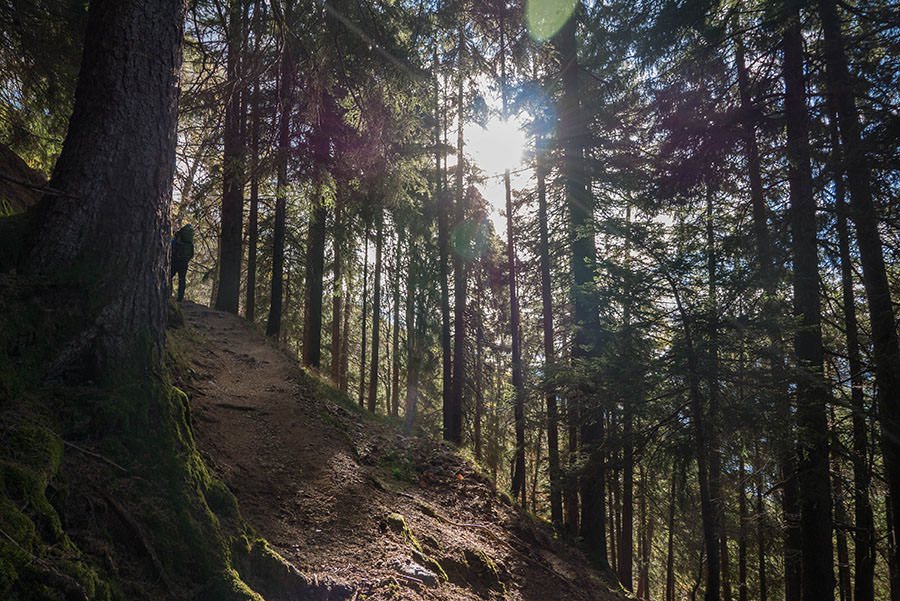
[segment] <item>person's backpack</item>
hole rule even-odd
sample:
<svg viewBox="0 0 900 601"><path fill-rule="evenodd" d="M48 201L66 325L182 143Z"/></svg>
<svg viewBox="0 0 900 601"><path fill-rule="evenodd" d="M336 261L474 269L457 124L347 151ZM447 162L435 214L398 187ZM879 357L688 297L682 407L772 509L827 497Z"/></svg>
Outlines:
<svg viewBox="0 0 900 601"><path fill-rule="evenodd" d="M191 225L187 224L176 233L172 243L172 260L174 264L186 264L192 257L194 252L193 241L194 232Z"/></svg>

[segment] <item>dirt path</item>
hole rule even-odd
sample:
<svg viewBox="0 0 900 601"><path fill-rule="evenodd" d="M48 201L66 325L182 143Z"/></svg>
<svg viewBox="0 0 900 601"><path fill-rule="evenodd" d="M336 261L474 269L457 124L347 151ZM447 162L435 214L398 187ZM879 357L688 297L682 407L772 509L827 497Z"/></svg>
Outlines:
<svg viewBox="0 0 900 601"><path fill-rule="evenodd" d="M344 583L358 593L358 599L501 599L533 601L615 599L590 570L581 555L554 542L545 529L534 524L496 496L487 479L440 444L416 438L404 438L382 423L362 418L352 407L333 402L338 393L327 390L266 342L263 336L241 319L188 302L183 307L187 321L206 339L193 352L191 376L178 383L191 394L197 444L217 473L238 498L242 515L284 558L314 578ZM425 563L436 559L450 580L429 587L401 574L411 563ZM393 513L402 515L416 544L397 525Z"/></svg>

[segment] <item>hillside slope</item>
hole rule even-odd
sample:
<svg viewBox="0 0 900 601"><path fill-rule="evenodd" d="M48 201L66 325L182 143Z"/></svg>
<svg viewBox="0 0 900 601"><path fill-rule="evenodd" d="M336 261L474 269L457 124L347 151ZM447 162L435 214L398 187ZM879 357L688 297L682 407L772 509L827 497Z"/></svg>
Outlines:
<svg viewBox="0 0 900 601"><path fill-rule="evenodd" d="M537 601L619 599L600 580L580 553L555 541L548 528L516 510L493 491L490 481L445 445L422 439L403 437L387 425L366 416L338 392L298 368L242 319L187 302L183 308L190 327L175 334L189 359L175 382L190 394L196 442L214 470L238 498L243 517L287 560L314 580L333 583L334 597L353 599L431 599L454 600L499 599Z"/></svg>

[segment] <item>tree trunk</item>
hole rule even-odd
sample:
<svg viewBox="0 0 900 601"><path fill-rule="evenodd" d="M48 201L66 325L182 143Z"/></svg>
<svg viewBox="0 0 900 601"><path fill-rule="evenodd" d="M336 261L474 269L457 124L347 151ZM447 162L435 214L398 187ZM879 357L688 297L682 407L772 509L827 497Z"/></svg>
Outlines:
<svg viewBox="0 0 900 601"><path fill-rule="evenodd" d="M454 306L453 351L449 422L445 426L450 436L446 438L458 446L462 444L462 401L465 388L465 337L465 312L467 291L466 286L466 257L463 248L454 248L453 260ZM464 137L463 133L464 121L464 68L465 46L464 29L460 26L457 72L457 163L455 175L455 202L454 227L462 226L466 217L466 193L464 187L464 176L465 162L463 153ZM453 237L450 233L452 247Z"/></svg>
<svg viewBox="0 0 900 601"><path fill-rule="evenodd" d="M392 361L391 406L390 413L392 417L398 417L400 366L399 341L400 327L400 279L402 250L401 241L403 234L402 230L397 229L397 245L395 250L394 271L393 310ZM407 336L410 335L408 331Z"/></svg>
<svg viewBox="0 0 900 601"><path fill-rule="evenodd" d="M282 32L282 49L279 100L280 110L278 150L277 155L276 198L274 222L271 294L270 308L266 331L267 336L279 338L281 333L283 302L284 259L287 181L287 165L290 152L290 117L292 110L292 81L293 63L289 47L284 40L286 33Z"/></svg>
<svg viewBox="0 0 900 601"><path fill-rule="evenodd" d="M250 138L250 204L248 228L247 288L246 292L245 315L247 321L253 323L256 315L255 295L257 283L257 253L259 232L258 223L259 195L259 140L260 118L259 93L259 82L255 79L251 93ZM258 63L256 53L255 56L254 67ZM257 1L255 12L259 10L259 5Z"/></svg>
<svg viewBox="0 0 900 601"><path fill-rule="evenodd" d="M368 410L373 413L376 411L379 358L379 349L381 305L381 282L383 235L383 215L380 209L376 219L375 275L372 309L372 353L368 397Z"/></svg>
<svg viewBox="0 0 900 601"><path fill-rule="evenodd" d="M887 552L888 574L891 601L900 601L900 564L897 553L897 541L894 537L894 526L893 503L890 495L886 495L885 500L885 510L887 530L888 534L887 539Z"/></svg>
<svg viewBox="0 0 900 601"><path fill-rule="evenodd" d="M512 384L515 396L514 407L514 424L516 440L514 454L514 468L511 483L511 495L515 499L521 496L522 507L526 509L525 464L525 444L524 385L522 372L521 347L522 343L519 304L517 289L517 268L514 241L514 214L511 196L510 172L507 168L504 173L505 205L506 211L508 283L510 308L510 325L512 348ZM506 90L507 84L505 34L505 20L501 14L500 23L500 49L502 118L506 120L508 111Z"/></svg>
<svg viewBox="0 0 900 601"><path fill-rule="evenodd" d="M673 461L673 466L670 487L669 510L667 532L667 549L666 572L666 578L665 601L675 601L674 551L674 526L676 506L676 492L677 472Z"/></svg>
<svg viewBox="0 0 900 601"><path fill-rule="evenodd" d="M241 83L240 55L241 51L241 13L239 0L229 0L226 48L226 91L223 138L223 193L221 209L221 229L219 253L219 284L216 297L215 308L237 314L238 310L240 290L244 171L243 166L243 140L241 134L242 113L240 109Z"/></svg>
<svg viewBox="0 0 900 601"><path fill-rule="evenodd" d="M483 351L484 346L483 313L484 309L483 304L482 281L484 274L483 269L477 277L475 307L474 313L476 322L476 338L475 377L475 407L473 419L474 449L475 457L479 462L482 458L482 421L484 412Z"/></svg>
<svg viewBox="0 0 900 601"><path fill-rule="evenodd" d="M346 274L347 287L346 292L347 302L343 303L343 323L341 329L341 344L340 355L339 388L344 393L348 393L348 384L350 349L349 350L350 336L350 319L352 311L352 303L353 293L352 288L353 276L352 271L354 262L350 261L347 265L347 276Z"/></svg>
<svg viewBox="0 0 900 601"><path fill-rule="evenodd" d="M443 439L454 443L458 437L453 426L455 422L452 401L452 365L450 319L449 286L448 282L449 276L449 195L442 185L443 179L440 174L440 151L436 149L436 166L439 172L437 179L438 185L436 189L438 220L439 268L441 303L441 338L442 360L442 395ZM436 148L440 148L440 140L436 139Z"/></svg>
<svg viewBox="0 0 900 601"><path fill-rule="evenodd" d="M796 393L799 452L798 474L799 478L801 515L802 585L804 598L828 601L833 599L834 579L832 541L831 495L829 469L829 436L826 414L828 395L823 376L823 350L821 337L818 263L816 236L816 207L813 194L807 121L806 88L803 67L803 41L798 3L794 0L783 33L785 97L785 115L787 127L787 151L791 212L793 268L794 313L799 319L799 325L794 334L794 346L799 368Z"/></svg>
<svg viewBox="0 0 900 601"><path fill-rule="evenodd" d="M368 310L367 306L368 284L368 257L369 223L367 222L365 228L365 232L363 273L362 324L361 349L359 376L360 380L358 394L358 402L360 407L364 407L364 400L366 388L365 384L366 380L365 374L367 365L366 358L367 314Z"/></svg>
<svg viewBox="0 0 900 601"><path fill-rule="evenodd" d="M331 327L331 352L330 375L333 385L338 387L340 382L341 350L342 343L341 334L341 329L343 302L342 246L343 238L342 234L343 228L342 217L342 198L339 190L335 205L335 222L333 236L333 279Z"/></svg>
<svg viewBox="0 0 900 601"><path fill-rule="evenodd" d="M724 508L721 484L721 458L718 435L719 407L719 348L717 282L717 261L713 217L713 190L707 185L706 196L706 229L708 294L707 335L708 413L704 421L709 461L708 482L714 535L719 543L718 548L713 554L717 556L717 560L713 561L711 555L708 559L707 571L709 578L713 579L712 569L719 570L715 576L721 584L722 594L726 601L730 601L730 591L725 574L725 566L727 547L723 548L722 537L722 528Z"/></svg>
<svg viewBox="0 0 900 601"><path fill-rule="evenodd" d="M755 486L756 492L756 511L757 533L757 555L759 590L759 601L767 601L767 578L766 557L765 520L765 507L763 497L763 491L762 460L761 460L759 443L756 443L754 457Z"/></svg>
<svg viewBox="0 0 900 601"><path fill-rule="evenodd" d="M739 521L738 544L738 601L748 601L747 566L747 525L748 519L746 489L746 473L743 448L741 448L739 458L739 470L738 474L739 482L738 490L739 492L738 503Z"/></svg>
<svg viewBox="0 0 900 601"><path fill-rule="evenodd" d="M708 428L700 392L698 360L694 348L688 317L682 313L682 317L688 358L688 373L690 402L693 416L696 457L698 466L698 476L704 544L707 562L707 581L705 595L706 601L718 601L720 594L718 534L715 524L715 507L712 501L709 484L709 475L710 471L707 453L708 446L707 439Z"/></svg>
<svg viewBox="0 0 900 601"><path fill-rule="evenodd" d="M832 161L839 251L841 266L842 301L851 390L850 403L852 411L852 459L854 486L854 598L858 601L874 601L875 542L873 513L869 496L871 473L868 457L868 429L863 391L864 383L862 362L860 356L858 327L854 297L853 266L851 260L847 218L850 211L846 205L843 172L843 161L834 111L831 115Z"/></svg>
<svg viewBox="0 0 900 601"><path fill-rule="evenodd" d="M318 198L310 216L309 229L307 244L307 253L305 283L307 306L305 313L306 319L304 325L304 340L302 357L304 365L319 369L321 362L321 353L323 294L324 260L326 237L326 224L327 212L323 198Z"/></svg>
<svg viewBox="0 0 900 601"><path fill-rule="evenodd" d="M608 478L607 486L609 507L608 516L609 559L612 570L618 575L619 558L621 543L621 521L622 523L619 478L618 469L613 470L607 470ZM611 463L615 463L615 457L612 457Z"/></svg>
<svg viewBox="0 0 900 601"><path fill-rule="evenodd" d="M641 482L640 522L641 526L640 541L640 564L638 570L638 597L642 599L651 599L649 573L651 557L651 549L654 531L654 511L648 511L648 501L649 489L646 474L642 465L640 472Z"/></svg>
<svg viewBox="0 0 900 601"><path fill-rule="evenodd" d="M621 401L623 410L622 431L622 446L623 472L621 550L619 557L619 578L626 590L633 591L633 560L634 468L634 426L635 386L625 386ZM632 307L631 302L631 280L627 273L631 268L631 205L627 204L626 209L624 256L624 265L626 273L626 280L623 292L623 325L621 354L624 365L631 366L633 346L631 316Z"/></svg>
<svg viewBox="0 0 900 601"><path fill-rule="evenodd" d="M421 362L420 355L420 338L419 334L420 326L417 319L415 306L416 302L415 255L415 246L410 242L407 273L406 294L407 366L406 396L404 416L404 433L408 436L411 432L416 416L420 366Z"/></svg>
<svg viewBox="0 0 900 601"><path fill-rule="evenodd" d="M779 279L775 267L767 220L767 212L762 184L759 153L752 116L755 112L750 95L750 85L744 57L744 48L738 36L736 58L742 117L742 125L753 216L753 226L756 239L760 273L766 300L764 306L772 386L775 396L774 402L776 418L775 430L777 443L776 451L783 481L782 510L784 528L783 555L785 578L785 601L800 601L801 589L800 546L798 490L795 474L792 416L784 371L784 343L776 320L781 311L777 304Z"/></svg>
<svg viewBox="0 0 900 601"><path fill-rule="evenodd" d="M23 271L44 274L72 272L73 268L86 275L79 285L89 292L92 310L83 313L84 327L70 339L61 341L60 350L45 376L103 383L117 381L120 376L160 373L163 360L169 277L167 258L170 246L169 208L175 161L177 106L185 5L180 1L93 0L90 5L82 62L75 93L74 107L62 149L49 186L65 195L45 196L36 208L35 236L23 257Z"/></svg>
<svg viewBox="0 0 900 601"><path fill-rule="evenodd" d="M852 217L856 226L858 244L871 324L876 386L880 420L883 433L881 437L886 476L894 515L900 515L900 346L880 235L878 230L879 214L873 200L870 169L861 137L858 112L855 104L854 91L843 46L840 18L835 0L817 0L825 39L825 57L828 89L837 106L838 122L845 159L847 184L850 193ZM893 540L900 540L900 523L894 520ZM862 590L863 595L868 596L867 576L864 571ZM868 559L858 566L868 571Z"/></svg>
<svg viewBox="0 0 900 601"><path fill-rule="evenodd" d="M329 127L332 100L327 94L322 93L319 100L320 110L319 120L312 135L312 158L317 170L316 181L317 194L313 201L308 227L306 266L304 282L306 305L303 335L302 361L304 365L311 367L318 371L321 364L321 349L323 312L324 270L327 208L325 202L325 181L330 159L331 138Z"/></svg>
<svg viewBox="0 0 900 601"><path fill-rule="evenodd" d="M537 496L539 476L541 470L543 441L542 429L537 429L537 436L533 447L534 453L534 457L531 486L531 510L533 514L538 515L538 510L537 506L538 496Z"/></svg>
<svg viewBox="0 0 900 601"><path fill-rule="evenodd" d="M569 215L569 235L571 266L573 274L572 293L574 307L573 320L575 326L572 359L576 365L595 355L598 320L596 300L590 292L593 282L596 253L593 237L593 202L588 190L584 164L584 129L578 92L578 65L575 35L576 23L574 13L554 38L562 69L563 92L558 103L558 135L563 152L562 172ZM611 575L606 540L605 466L602 459L602 448L605 437L602 410L597 403L588 404L586 391L580 390L577 398L569 401L579 405L583 451L589 458L581 478L582 521L581 533L592 560L601 571Z"/></svg>
<svg viewBox="0 0 900 601"><path fill-rule="evenodd" d="M634 456L631 441L633 434L633 418L630 401L626 401L622 427L623 441L622 457L623 461L622 496L621 494L622 504L618 569L619 579L625 589L633 592L633 561L634 527Z"/></svg>
<svg viewBox="0 0 900 601"><path fill-rule="evenodd" d="M576 468L578 461L578 423L580 419L574 399L570 397L566 402L567 442L568 469L564 476L564 515L566 531L569 537L573 539L578 536L580 524L578 510L579 506L578 491L578 482Z"/></svg>
<svg viewBox="0 0 900 601"><path fill-rule="evenodd" d="M551 522L558 533L563 532L562 495L562 488L559 449L559 436L558 429L559 415L556 390L550 384L548 376L554 368L555 354L553 328L552 285L550 271L548 216L546 190L545 142L543 137L540 133L536 135L536 170L538 201L539 245L541 283L542 319L545 381L544 388L547 416L548 459L549 465Z"/></svg>
<svg viewBox="0 0 900 601"><path fill-rule="evenodd" d="M852 601L850 568L849 561L849 552L846 529L848 525L848 517L844 503L841 483L843 478L840 467L840 459L836 454L833 458L834 474L834 491L835 505L834 509L835 535L837 546L838 578L838 589L840 601ZM832 410L832 424L834 423L833 408Z"/></svg>

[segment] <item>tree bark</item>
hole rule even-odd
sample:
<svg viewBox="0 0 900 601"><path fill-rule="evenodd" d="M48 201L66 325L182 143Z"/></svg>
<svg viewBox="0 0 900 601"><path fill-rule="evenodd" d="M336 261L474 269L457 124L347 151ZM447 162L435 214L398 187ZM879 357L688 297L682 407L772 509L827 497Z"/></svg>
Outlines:
<svg viewBox="0 0 900 601"><path fill-rule="evenodd" d="M720 390L719 385L719 348L717 278L717 258L713 218L713 190L707 185L706 196L706 228L708 295L707 332L708 413L704 421L709 461L708 482L712 517L712 528L718 543L718 548L714 553L717 557L715 561L708 557L707 571L709 578L713 579L712 570L719 571L715 576L721 584L723 598L730 601L730 590L724 572L726 558L724 554L721 540L724 506L722 498L721 479L721 458L718 435L719 407Z"/></svg>
<svg viewBox="0 0 900 601"><path fill-rule="evenodd" d="M81 68L76 86L74 106L65 140L49 186L65 195L45 196L36 208L34 239L21 257L23 271L42 274L85 273L79 284L91 296L91 309L83 313L84 325L76 336L64 341L45 377L112 383L122 376L160 373L163 364L169 276L167 254L171 244L168 218L175 161L176 127L185 4L178 0L93 0L90 5Z"/></svg>
<svg viewBox="0 0 900 601"><path fill-rule="evenodd" d="M347 272L346 277L347 285L346 292L347 302L343 303L343 322L341 330L341 339L339 377L339 388L342 392L347 393L348 389L349 366L350 352L349 346L350 342L350 330L351 304L353 296L352 288L353 276L352 271L353 263L351 260L347 265Z"/></svg>
<svg viewBox="0 0 900 601"><path fill-rule="evenodd" d="M247 288L246 292L245 315L247 321L254 323L256 313L257 257L259 230L258 225L259 193L259 139L260 119L259 80L254 80L251 94L250 109L250 204L248 224ZM258 47L254 52L254 68L259 66ZM257 0L254 11L254 19L258 18L259 3Z"/></svg>
<svg viewBox="0 0 900 601"><path fill-rule="evenodd" d="M476 323L476 332L475 383L475 407L473 419L473 441L475 458L480 461L482 457L482 423L484 412L484 394L483 367L484 332L483 315L484 311L483 302L482 281L484 274L482 269L476 280L476 295L474 312Z"/></svg>
<svg viewBox="0 0 900 601"><path fill-rule="evenodd" d="M440 163L440 150L436 150L436 167L438 171L436 193L436 199L438 218L439 270L441 301L441 338L442 360L442 401L443 439L455 443L457 436L453 426L455 422L452 401L452 367L449 290L449 213L450 209L448 192L444 189ZM435 129L436 138L435 143L436 149L440 148L438 125ZM438 92L436 82L436 101Z"/></svg>
<svg viewBox="0 0 900 601"><path fill-rule="evenodd" d="M510 325L512 344L512 384L515 396L514 407L514 425L516 438L514 456L514 469L511 485L511 495L515 499L521 496L522 508L526 507L525 467L525 426L524 403L525 394L522 370L521 344L522 345L519 304L517 288L517 267L514 240L514 213L511 196L510 172L507 168L504 173L504 183L507 230L507 256L510 311ZM506 77L506 58L504 21L501 17L500 26L501 50L500 48L502 114L503 118L507 118Z"/></svg>
<svg viewBox="0 0 900 601"><path fill-rule="evenodd" d="M845 159L847 184L850 193L852 217L855 224L871 325L878 407L882 431L881 441L886 474L894 516L900 515L900 345L879 230L879 215L873 199L870 168L860 133L860 123L842 37L840 18L835 0L817 0L825 41L826 79L829 91L837 106L838 122ZM900 521L894 520L893 540L900 540Z"/></svg>
<svg viewBox="0 0 900 601"><path fill-rule="evenodd" d="M419 321L421 317L417 319L416 310L416 290L414 246L411 242L407 269L406 302L407 356L407 375L406 396L404 416L404 431L405 435L410 435L416 417L420 367L421 365L420 351Z"/></svg>
<svg viewBox="0 0 900 601"><path fill-rule="evenodd" d="M467 258L462 248L455 248L453 259L454 307L453 334L453 350L449 424L444 424L449 436L445 438L458 446L462 444L462 401L466 382L465 369L466 365L465 356L466 325L465 320ZM463 153L464 147L464 80L466 76L464 72L465 42L464 29L460 26L457 72L457 163L455 175L455 200L454 227L458 228L463 224L467 213L464 177L465 162ZM451 232L451 247L453 237Z"/></svg>
<svg viewBox="0 0 900 601"><path fill-rule="evenodd" d="M665 601L675 601L674 551L674 526L676 506L676 492L677 472L673 461L673 466L670 487L669 509L667 533L666 587L665 590Z"/></svg>
<svg viewBox="0 0 900 601"><path fill-rule="evenodd" d="M379 350L381 306L381 281L383 238L383 215L380 210L376 218L376 241L374 275L375 279L374 284L372 311L372 353L368 397L368 410L373 413L376 411L379 358Z"/></svg>
<svg viewBox="0 0 900 601"><path fill-rule="evenodd" d="M403 236L403 231L398 228L394 264L393 312L392 357L392 372L390 413L392 417L398 417L399 410L398 406L399 402L400 360L399 346L400 330L400 280L402 249L401 241Z"/></svg>
<svg viewBox="0 0 900 601"><path fill-rule="evenodd" d="M221 229L219 253L219 282L215 304L216 309L237 314L238 310L240 290L244 171L243 167L244 153L241 131L242 113L240 108L241 80L240 56L241 52L241 0L228 0L226 64L226 90L223 139L223 193L221 209Z"/></svg>
<svg viewBox="0 0 900 601"><path fill-rule="evenodd" d="M736 58L742 117L742 130L747 161L747 168L760 274L766 300L763 307L769 346L770 375L774 394L776 449L783 485L781 500L784 529L783 534L783 552L785 592L785 601L800 601L801 583L798 483L795 474L795 456L793 430L793 419L787 390L784 366L784 343L777 322L777 317L781 311L777 303L779 280L774 261L761 175L760 160L753 119L754 108L750 95L750 84L744 57L744 48L738 36Z"/></svg>
<svg viewBox="0 0 900 601"><path fill-rule="evenodd" d="M332 119L331 98L323 92L319 99L320 109L319 121L312 136L312 147L313 161L318 171L316 181L317 190L309 220L307 244L306 267L304 282L306 304L302 357L303 364L318 370L321 363L321 349L323 312L324 270L327 210L325 202L325 174L329 167L332 141L329 131L329 123Z"/></svg>
<svg viewBox="0 0 900 601"><path fill-rule="evenodd" d="M755 443L754 464L756 497L757 545L757 558L759 593L759 601L767 601L767 574L766 561L765 514L762 467L759 443Z"/></svg>
<svg viewBox="0 0 900 601"><path fill-rule="evenodd" d="M331 327L331 351L330 376L334 385L339 387L340 379L342 338L341 337L341 328L343 304L342 258L343 224L342 198L339 190L335 205L335 219L333 235L333 279Z"/></svg>
<svg viewBox="0 0 900 601"><path fill-rule="evenodd" d="M542 134L538 133L536 137L536 170L538 201L539 245L541 284L543 346L545 362L544 367L545 380L544 387L547 416L548 455L549 465L551 522L558 533L563 532L562 493L562 482L559 453L559 435L558 431L559 413L555 387L550 384L555 356L553 326L552 285L550 271L548 213L546 191L545 141Z"/></svg>
<svg viewBox="0 0 900 601"><path fill-rule="evenodd" d="M823 353L820 318L819 279L816 234L816 207L812 188L802 34L798 1L792 0L783 34L785 101L788 171L791 207L794 313L800 322L794 334L794 345L799 371L796 387L799 462L798 467L801 512L802 586L804 598L828 601L833 600L834 582L830 477L829 472L829 436L826 413L828 394L823 375Z"/></svg>
<svg viewBox="0 0 900 601"><path fill-rule="evenodd" d="M746 472L743 447L741 448L739 458L739 470L738 475L739 481L738 492L739 490L738 505L739 521L738 544L738 601L748 601L747 564L747 530L748 516L746 490Z"/></svg>
<svg viewBox="0 0 900 601"><path fill-rule="evenodd" d="M591 293L596 259L596 250L593 238L593 202L587 186L584 159L583 124L578 92L578 65L575 35L576 23L574 13L553 40L561 62L563 91L558 104L558 136L563 151L562 172L569 215L569 238L571 265L573 276L572 293L574 308L573 318L575 329L572 354L573 363L578 367L596 354L596 337L598 333L598 320L596 300ZM612 575L609 564L606 537L605 467L603 463L602 448L605 436L602 410L597 403L587 405L590 395L584 389L577 391L578 398L569 398L580 414L582 450L589 459L581 478L582 523L581 533L594 564L603 572Z"/></svg>
<svg viewBox="0 0 900 601"><path fill-rule="evenodd" d="M850 241L848 223L849 208L846 203L846 191L843 174L844 159L842 155L833 97L829 97L829 108L832 149L831 161L833 173L839 254L840 260L843 316L851 390L850 401L852 412L852 447L851 456L854 484L854 560L855 572L853 597L858 601L874 601L875 542L873 513L869 496L871 473L868 457L868 429L863 391L864 383L863 374L864 370L860 356L858 324L855 304L853 267L850 252Z"/></svg>
<svg viewBox="0 0 900 601"><path fill-rule="evenodd" d="M369 223L367 222L365 228L365 233L363 271L362 326L361 345L360 366L359 370L360 378L358 394L358 402L360 407L364 407L366 386L366 379L365 374L367 365L366 358L367 314L368 310L367 306L368 286L368 253L369 231Z"/></svg>
<svg viewBox="0 0 900 601"><path fill-rule="evenodd" d="M282 47L279 99L279 107L280 111L278 147L276 169L276 197L274 221L271 292L270 307L266 331L266 335L278 339L281 335L281 327L283 307L284 251L285 242L286 198L288 185L287 172L287 165L290 152L290 117L292 110L292 86L293 63L290 49L285 40L286 33L282 32Z"/></svg>
<svg viewBox="0 0 900 601"><path fill-rule="evenodd" d="M705 595L706 601L718 601L720 594L718 534L715 524L715 508L712 501L709 484L709 463L707 453L708 446L707 437L708 429L700 391L699 363L693 340L689 317L684 313L679 296L676 294L676 301L681 312L686 346L690 402L693 416L696 458L698 466L698 477L704 545L707 562L707 579Z"/></svg>
<svg viewBox="0 0 900 601"><path fill-rule="evenodd" d="M633 583L633 527L634 501L633 497L634 481L634 408L635 400L632 396L635 388L627 385L621 400L623 410L622 431L623 479L622 503L623 507L622 516L621 546L618 569L620 581L627 590L631 591ZM631 291L630 276L626 274L627 278L623 292L624 299L623 306L622 358L625 365L631 366L633 346L631 320ZM626 207L626 231L624 249L624 264L626 273L631 269L631 207L629 203Z"/></svg>

